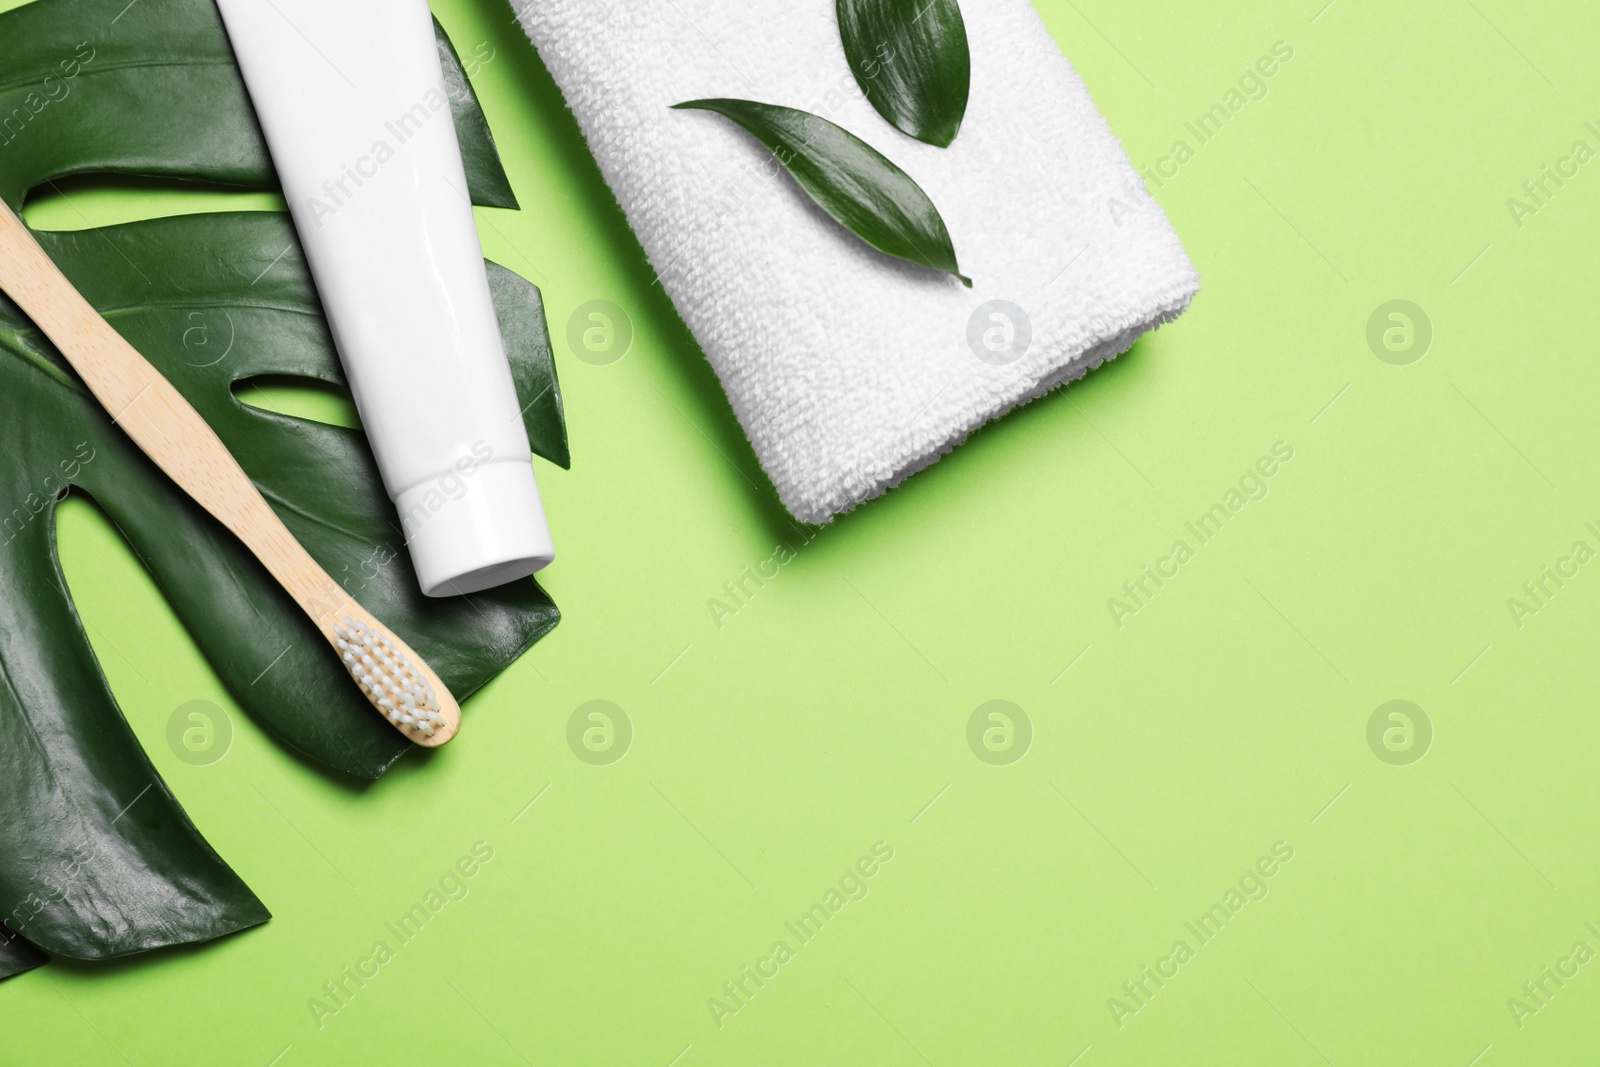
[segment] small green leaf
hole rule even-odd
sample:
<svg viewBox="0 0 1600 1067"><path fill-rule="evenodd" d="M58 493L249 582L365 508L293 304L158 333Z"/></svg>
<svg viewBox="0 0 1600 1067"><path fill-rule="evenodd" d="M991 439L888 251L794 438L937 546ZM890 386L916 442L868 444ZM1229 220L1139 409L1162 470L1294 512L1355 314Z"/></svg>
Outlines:
<svg viewBox="0 0 1600 1067"><path fill-rule="evenodd" d="M838 0L837 9L842 42L851 71L871 104L889 123L912 137L937 147L948 147L960 129L970 94L970 55L964 23L957 0Z"/></svg>
<svg viewBox="0 0 1600 1067"><path fill-rule="evenodd" d="M881 252L957 277L970 288L971 280L960 273L950 236L940 213L921 187L896 165L848 131L814 114L791 108L745 100L718 98L682 102L673 107L713 111L735 121L769 149L815 202L850 231Z"/></svg>

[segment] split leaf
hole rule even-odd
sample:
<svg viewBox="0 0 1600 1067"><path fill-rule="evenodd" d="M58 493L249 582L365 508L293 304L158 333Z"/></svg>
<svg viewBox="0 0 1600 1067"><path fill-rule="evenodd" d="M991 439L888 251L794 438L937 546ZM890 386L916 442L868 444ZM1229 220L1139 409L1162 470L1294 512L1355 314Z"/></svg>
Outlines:
<svg viewBox="0 0 1600 1067"><path fill-rule="evenodd" d="M46 953L96 960L216 937L266 920L266 908L202 838L139 745L105 680L61 572L55 541L56 505L70 491L91 496L127 541L243 711L285 745L340 772L375 779L412 747L371 711L311 624L238 541L170 482L116 427L57 352L14 305L0 297L0 738L0 921ZM238 383L267 377L344 385L332 340L292 225L281 212L227 212L156 219L100 229L37 235L46 251L87 298L200 411L313 558L426 658L460 699L476 692L558 622L557 608L532 578L466 598L427 599L419 592L397 521L362 433L246 406L233 393ZM38 0L0 18L0 198L19 206L29 190L67 175L142 175L257 188L275 188L274 175L214 6L206 0ZM569 462L560 399L540 295L530 283L490 263L490 285L534 451L562 465ZM447 41L440 40L473 202L515 205L486 125ZM0 970L31 965L35 955L18 939L0 957Z"/></svg>
<svg viewBox="0 0 1600 1067"><path fill-rule="evenodd" d="M33 946L0 924L0 981L36 968L46 962L46 957Z"/></svg>
<svg viewBox="0 0 1600 1067"><path fill-rule="evenodd" d="M17 210L28 190L73 175L121 175L176 178L258 190L277 190L276 174L216 8L209 0L79 0L37 0L0 15L0 198ZM485 118L451 42L434 21L445 85L474 204L516 209L517 205Z"/></svg>

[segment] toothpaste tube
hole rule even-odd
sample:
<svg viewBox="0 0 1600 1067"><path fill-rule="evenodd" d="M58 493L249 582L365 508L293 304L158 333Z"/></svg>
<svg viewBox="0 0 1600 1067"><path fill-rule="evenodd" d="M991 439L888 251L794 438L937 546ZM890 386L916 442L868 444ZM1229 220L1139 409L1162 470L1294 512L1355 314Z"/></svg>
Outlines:
<svg viewBox="0 0 1600 1067"><path fill-rule="evenodd" d="M399 520L423 592L430 597L470 593L527 576L553 561L554 552L531 462L531 452L491 299L429 10L424 0L218 0L225 25L271 153L362 422Z"/></svg>

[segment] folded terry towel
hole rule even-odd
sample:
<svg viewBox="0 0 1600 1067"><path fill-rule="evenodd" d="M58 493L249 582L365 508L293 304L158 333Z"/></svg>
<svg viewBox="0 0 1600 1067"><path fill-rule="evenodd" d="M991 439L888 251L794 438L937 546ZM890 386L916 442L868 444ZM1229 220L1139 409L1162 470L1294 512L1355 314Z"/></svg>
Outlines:
<svg viewBox="0 0 1600 1067"><path fill-rule="evenodd" d="M758 457L796 519L817 523L882 492L949 451L977 426L1121 353L1143 333L1183 312L1199 283L1182 246L1028 0L967 0L962 5L972 56L972 93L961 133L947 150L922 144L888 126L859 92L841 47L834 0L678 0L647 4L608 0L529 0L518 16L570 106L603 172L668 292L717 373ZM739 97L809 110L846 128L904 168L927 192L947 223L962 268L975 286L881 255L816 209L763 148L730 121L709 112L668 110L673 103L707 97Z"/></svg>

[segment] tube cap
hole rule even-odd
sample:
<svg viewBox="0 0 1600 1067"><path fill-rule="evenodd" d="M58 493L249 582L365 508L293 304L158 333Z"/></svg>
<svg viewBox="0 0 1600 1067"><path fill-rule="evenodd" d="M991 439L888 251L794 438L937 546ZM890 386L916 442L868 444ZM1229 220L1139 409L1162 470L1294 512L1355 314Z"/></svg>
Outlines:
<svg viewBox="0 0 1600 1067"><path fill-rule="evenodd" d="M409 550L423 593L431 598L468 594L524 578L553 561L554 549L530 461L491 462L466 473L451 472L402 493L395 501L407 538Z"/></svg>

